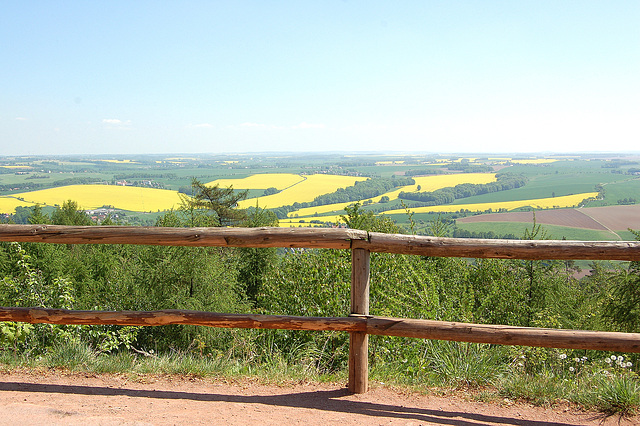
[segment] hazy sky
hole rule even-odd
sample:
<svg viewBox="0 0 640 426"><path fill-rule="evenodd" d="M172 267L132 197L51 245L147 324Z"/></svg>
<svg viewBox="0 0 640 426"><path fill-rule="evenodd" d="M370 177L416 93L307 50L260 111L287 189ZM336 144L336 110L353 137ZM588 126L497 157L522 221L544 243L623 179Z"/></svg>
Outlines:
<svg viewBox="0 0 640 426"><path fill-rule="evenodd" d="M3 1L0 17L0 94L0 154L201 153L262 151L391 150L445 152L554 151L640 151L640 1L525 1L327 1L27 1Z"/></svg>

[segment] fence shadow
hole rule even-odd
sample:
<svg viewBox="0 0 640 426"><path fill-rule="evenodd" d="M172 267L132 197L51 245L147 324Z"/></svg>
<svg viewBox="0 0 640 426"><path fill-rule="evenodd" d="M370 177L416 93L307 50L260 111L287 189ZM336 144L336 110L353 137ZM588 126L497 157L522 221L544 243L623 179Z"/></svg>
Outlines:
<svg viewBox="0 0 640 426"><path fill-rule="evenodd" d="M165 400L184 400L206 402L223 402L243 404L259 404L280 407L311 409L339 413L364 415L376 418L390 418L434 424L458 426L476 426L480 424L518 425L529 426L570 426L582 424L586 420L594 420L586 415L577 418L575 423L564 423L530 420L501 416L422 408L418 408L344 399L352 394L346 389L324 390L308 392L298 392L276 395L238 395L219 393L206 393L162 390L145 390L126 388L114 388L102 386L73 385L13 382L0 382L0 391L6 391L32 393L52 393L97 396L124 396L134 398L149 398Z"/></svg>

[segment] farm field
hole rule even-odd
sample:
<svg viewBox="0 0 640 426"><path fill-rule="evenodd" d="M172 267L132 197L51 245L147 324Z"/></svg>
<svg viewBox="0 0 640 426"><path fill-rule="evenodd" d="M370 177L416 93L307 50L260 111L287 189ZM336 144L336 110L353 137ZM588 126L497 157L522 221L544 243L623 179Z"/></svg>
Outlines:
<svg viewBox="0 0 640 426"><path fill-rule="evenodd" d="M464 183L481 184L493 182L496 180L495 174L489 173L465 173L467 174L423 176L418 176L414 178L416 184L404 186L376 197L371 198L373 203L379 203L382 197L387 196L392 201L398 199L398 195L402 192L417 192L419 187L421 191L434 191L438 189L449 187ZM335 213L342 212L346 206L355 202L348 202L346 203L339 203L320 206L303 208L289 214L289 217L306 217L317 214ZM367 200L359 200L363 202Z"/></svg>
<svg viewBox="0 0 640 426"><path fill-rule="evenodd" d="M497 210L504 209L511 210L519 208L528 207L539 209L573 207L580 203L584 199L597 196L596 192L591 192L560 197L534 199L528 200L519 200L489 203L459 204L450 204L434 206L411 208L416 213L441 212L454 212L462 210L477 211ZM404 210L397 209L384 212L390 214L404 213Z"/></svg>
<svg viewBox="0 0 640 426"><path fill-rule="evenodd" d="M262 206L279 214L281 226L325 226L337 222L347 206L357 201L343 202L291 210L295 203L311 202L317 197L368 179L401 177L414 179L414 184L396 188L383 194L379 191L359 201L365 211L387 215L406 229L412 220L400 201L407 205L416 225L415 232L428 232L428 222L435 219L457 220L460 228L495 226L497 222L474 222L480 220L499 220L501 228L509 223L530 224L529 213L513 212L513 216L502 216L498 219L483 215L465 219L459 217L475 212L536 208L538 221L546 226L565 228L562 235L587 235L587 231L613 238L610 229L623 238L634 238L627 228L639 229L637 204L640 199L640 156L626 155L476 155L454 156L426 154L283 154L274 155L255 154L83 157L0 157L0 220L8 219L17 207L34 205L57 206L70 199L86 210L109 205L127 212L118 219L131 224L153 224L157 215L179 205L179 192L190 194L192 178L210 185L231 186L237 191L248 190L248 198L238 204L240 208ZM400 192L430 192L464 183L484 184L496 181L498 175L504 173L526 177L526 183L518 188L455 199L452 203L422 208L420 202L397 198ZM571 209L587 198L592 198L582 209ZM279 193L264 195L266 189Z"/></svg>
<svg viewBox="0 0 640 426"><path fill-rule="evenodd" d="M590 241L615 241L623 239L633 239L623 237L614 232L602 230L587 229L546 224L542 224L547 238L561 240L559 239ZM525 229L531 229L532 225L532 221L527 222L490 222L468 223L457 223L457 228L473 232L493 232L498 235L512 234L518 237L524 236Z"/></svg>
<svg viewBox="0 0 640 426"><path fill-rule="evenodd" d="M33 203L27 202L20 200L14 197L0 196L0 213L9 213L14 211L17 207L24 206L28 207L33 206Z"/></svg>
<svg viewBox="0 0 640 426"><path fill-rule="evenodd" d="M107 205L123 210L144 212L173 209L180 203L180 199L176 191L128 186L104 185L72 185L61 187L16 194L30 205L37 203L44 206L58 206L69 200L77 201L81 209L95 209Z"/></svg>
<svg viewBox="0 0 640 426"><path fill-rule="evenodd" d="M352 185L357 181L367 180L363 177L356 177L319 174L313 175L303 176L303 180L276 194L244 200L238 203L240 208L255 207L257 205L263 208L275 208L290 205L296 202L306 202L313 201L317 196L333 192L339 188L344 188ZM265 185L274 186L269 184L268 178L265 178Z"/></svg>
<svg viewBox="0 0 640 426"><path fill-rule="evenodd" d="M227 187L232 186L237 189L265 189L273 187L279 190L283 190L304 180L306 178L297 174L285 173L261 174L251 175L241 179L225 178L227 179L219 179L206 183L207 186L219 185L221 187Z"/></svg>
<svg viewBox="0 0 640 426"><path fill-rule="evenodd" d="M640 204L632 205L581 208L577 209L566 209L540 210L535 212L536 222L547 227L552 226L562 228L563 236L572 235L586 236L585 232L589 230L598 231L593 236L601 235L605 238L592 238L596 239L633 239L631 233L627 229L640 229ZM533 212L508 212L477 215L459 219L456 222L460 228L472 231L479 231L492 228L497 229L514 228L519 229L531 224L533 220ZM581 229L580 233L575 229Z"/></svg>
<svg viewBox="0 0 640 426"><path fill-rule="evenodd" d="M626 230L627 228L640 229L640 204L633 205L598 207L591 207L576 209L540 210L535 212L535 216L538 223L545 224L576 227L598 230ZM496 213L479 215L458 219L457 223L500 222L532 222L533 212L509 212L507 213Z"/></svg>

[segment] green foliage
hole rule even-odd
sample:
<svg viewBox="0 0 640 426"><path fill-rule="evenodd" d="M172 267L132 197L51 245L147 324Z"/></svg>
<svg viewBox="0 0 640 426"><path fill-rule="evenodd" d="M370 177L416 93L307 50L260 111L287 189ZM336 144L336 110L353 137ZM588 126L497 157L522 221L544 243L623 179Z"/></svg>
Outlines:
<svg viewBox="0 0 640 426"><path fill-rule="evenodd" d="M479 195L514 189L524 186L527 181L527 177L504 173L497 176L497 181L485 184L475 184L467 183L459 184L453 187L449 187L427 192L400 192L399 198L407 200L418 201L425 206L433 206L452 203L457 199L466 198Z"/></svg>
<svg viewBox="0 0 640 426"><path fill-rule="evenodd" d="M311 202L295 203L290 206L285 206L271 210L275 213L282 219L286 218L288 213L299 209L337 203L342 203L355 202L360 205L360 200L366 200L383 194L401 186L410 185L416 183L412 178L394 178L374 178L356 182L353 186L337 189L334 193L326 194L317 197ZM389 203L389 196L384 196L380 203Z"/></svg>
<svg viewBox="0 0 640 426"><path fill-rule="evenodd" d="M506 352L504 348L485 345L461 342L437 341L425 341L424 358L427 368L437 375L441 383L451 386L483 386L493 383L497 378L507 374L509 368L505 361Z"/></svg>
<svg viewBox="0 0 640 426"><path fill-rule="evenodd" d="M363 230L372 232L393 233L398 233L400 230L391 219L383 215L381 216L376 216L370 211L366 211L362 208L360 203L355 203L344 208L346 214L339 217L346 223L349 228Z"/></svg>
<svg viewBox="0 0 640 426"><path fill-rule="evenodd" d="M238 281L243 287L243 291L247 298L255 304L259 293L262 286L265 275L268 271L276 262L276 248L237 248L239 255ZM243 223L244 227L276 227L278 224L278 219L274 213L258 207L248 209L247 217Z"/></svg>
<svg viewBox="0 0 640 426"><path fill-rule="evenodd" d="M636 332L640 331L640 261L629 262L628 268L624 269L620 269L617 273L610 276L610 288L605 302L603 315L620 329L629 332ZM640 232L630 230L634 235L637 241L640 241Z"/></svg>
<svg viewBox="0 0 640 426"><path fill-rule="evenodd" d="M244 219L245 215L244 211L236 209L237 203L247 197L247 191L236 193L232 186L225 188L220 188L218 184L211 187L205 185L194 178L192 181L192 197L182 196L183 202L192 209L203 209L215 212L218 219L218 226L225 226L234 224Z"/></svg>
<svg viewBox="0 0 640 426"><path fill-rule="evenodd" d="M27 220L29 224L46 224L51 223L51 219L45 214L44 214L40 205L37 204L31 208L32 210L30 215Z"/></svg>
<svg viewBox="0 0 640 426"><path fill-rule="evenodd" d="M54 211L51 218L52 223L56 225L86 226L92 225L93 223L89 217L81 210L79 208L77 202L70 200L66 200L62 206ZM35 209L34 211L33 219L37 218Z"/></svg>

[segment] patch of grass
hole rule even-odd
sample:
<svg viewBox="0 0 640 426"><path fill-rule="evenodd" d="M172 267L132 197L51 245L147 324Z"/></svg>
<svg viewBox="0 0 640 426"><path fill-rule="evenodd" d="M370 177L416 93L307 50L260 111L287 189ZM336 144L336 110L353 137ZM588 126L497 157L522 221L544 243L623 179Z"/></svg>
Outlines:
<svg viewBox="0 0 640 426"><path fill-rule="evenodd" d="M616 239L614 235L607 231L594 230L553 225L543 224L544 228L551 239L560 240L564 237L568 240L591 241L607 241ZM499 235L509 234L510 233L520 237L524 234L524 230L531 227L531 223L519 222L487 222L467 223L457 222L457 227L464 230L480 232L485 232L492 231Z"/></svg>
<svg viewBox="0 0 640 426"><path fill-rule="evenodd" d="M445 393L463 389L476 400L491 401L499 399L524 400L536 405L552 406L558 403L572 403L608 414L633 415L640 413L640 378L629 368L616 367L599 362L573 361L569 359L552 363L536 374L528 373L512 360L508 347L441 341L425 341L420 350L408 358L391 361L378 360L371 367L370 382L392 387L399 387L432 394ZM133 375L172 375L237 379L253 378L263 383L280 384L307 382L347 382L347 370L325 374L319 370L311 352L302 347L295 354L284 354L274 348L271 352L238 357L222 352L206 355L193 352L173 352L162 354L123 351L110 354L98 354L84 342L65 342L52 347L42 356L16 351L0 351L0 363L2 370L54 368L93 373L121 373Z"/></svg>
<svg viewBox="0 0 640 426"><path fill-rule="evenodd" d="M97 355L88 344L80 341L67 341L55 345L44 355L43 360L44 364L48 367L63 368L73 371L83 371L89 369L95 362Z"/></svg>

